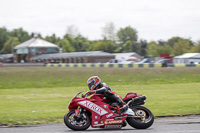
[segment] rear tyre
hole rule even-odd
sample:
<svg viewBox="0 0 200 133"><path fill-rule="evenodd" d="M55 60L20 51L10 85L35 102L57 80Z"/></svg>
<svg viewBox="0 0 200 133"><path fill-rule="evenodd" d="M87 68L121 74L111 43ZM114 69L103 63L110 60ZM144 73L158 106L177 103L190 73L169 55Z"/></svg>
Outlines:
<svg viewBox="0 0 200 133"><path fill-rule="evenodd" d="M144 129L148 128L152 125L154 121L154 117L151 111L148 109L142 106L132 106L134 107L129 107L135 112L136 116L137 117L129 117L126 119L129 125L137 129Z"/></svg>
<svg viewBox="0 0 200 133"><path fill-rule="evenodd" d="M84 113L79 116L81 117L75 117L75 111L73 110L65 114L64 118L64 122L67 127L73 130L78 131L84 130L88 129L91 124L90 117L89 118L88 114Z"/></svg>

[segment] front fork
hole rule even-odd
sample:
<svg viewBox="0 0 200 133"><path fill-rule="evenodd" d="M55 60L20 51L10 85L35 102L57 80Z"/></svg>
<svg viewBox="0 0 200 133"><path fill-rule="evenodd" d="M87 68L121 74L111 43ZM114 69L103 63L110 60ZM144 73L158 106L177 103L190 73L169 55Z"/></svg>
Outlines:
<svg viewBox="0 0 200 133"><path fill-rule="evenodd" d="M78 108L80 109L75 109L75 117L80 117L80 116L82 109L83 108Z"/></svg>

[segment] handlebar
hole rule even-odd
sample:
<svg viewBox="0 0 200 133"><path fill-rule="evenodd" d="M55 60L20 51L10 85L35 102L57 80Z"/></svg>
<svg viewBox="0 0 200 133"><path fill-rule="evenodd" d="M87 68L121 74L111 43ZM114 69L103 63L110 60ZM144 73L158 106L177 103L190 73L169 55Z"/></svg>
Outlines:
<svg viewBox="0 0 200 133"><path fill-rule="evenodd" d="M82 94L82 98L86 98L87 96L87 94L83 95L85 94Z"/></svg>

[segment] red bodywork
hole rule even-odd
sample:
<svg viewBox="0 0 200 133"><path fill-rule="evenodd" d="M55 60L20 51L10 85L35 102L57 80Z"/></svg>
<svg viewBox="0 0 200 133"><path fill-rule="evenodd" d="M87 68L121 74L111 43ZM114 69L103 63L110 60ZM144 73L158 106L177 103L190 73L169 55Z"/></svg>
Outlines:
<svg viewBox="0 0 200 133"><path fill-rule="evenodd" d="M140 94L129 92L131 93L127 93L127 94L123 99L123 101L129 100L136 97L142 96L143 95L138 95Z"/></svg>
<svg viewBox="0 0 200 133"><path fill-rule="evenodd" d="M106 128L106 126L111 125L117 125L122 126L123 122L128 116L128 114L124 114L120 115L114 113L109 109L110 107L110 105L104 102L108 101L103 95L97 94L94 95L89 98L79 98L78 95L82 93L79 93L72 99L68 107L70 111L73 110L75 110L75 116L77 116L80 110L80 109L77 108L79 107L83 108L91 112L92 119L91 124L92 127L97 127ZM122 99L127 102L129 100L130 100L135 97L142 96L135 93L128 93L125 98Z"/></svg>
<svg viewBox="0 0 200 133"><path fill-rule="evenodd" d="M171 64L172 62L173 64L173 56L171 56L168 54L160 54L160 57L163 57L165 59L169 59Z"/></svg>

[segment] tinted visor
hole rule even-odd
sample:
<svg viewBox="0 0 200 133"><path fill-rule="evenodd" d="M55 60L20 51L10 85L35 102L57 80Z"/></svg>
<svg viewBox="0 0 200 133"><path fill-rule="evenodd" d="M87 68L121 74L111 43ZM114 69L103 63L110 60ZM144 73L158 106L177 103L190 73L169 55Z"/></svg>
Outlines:
<svg viewBox="0 0 200 133"><path fill-rule="evenodd" d="M94 86L95 82L94 80L88 84L89 89L92 90L90 89Z"/></svg>

